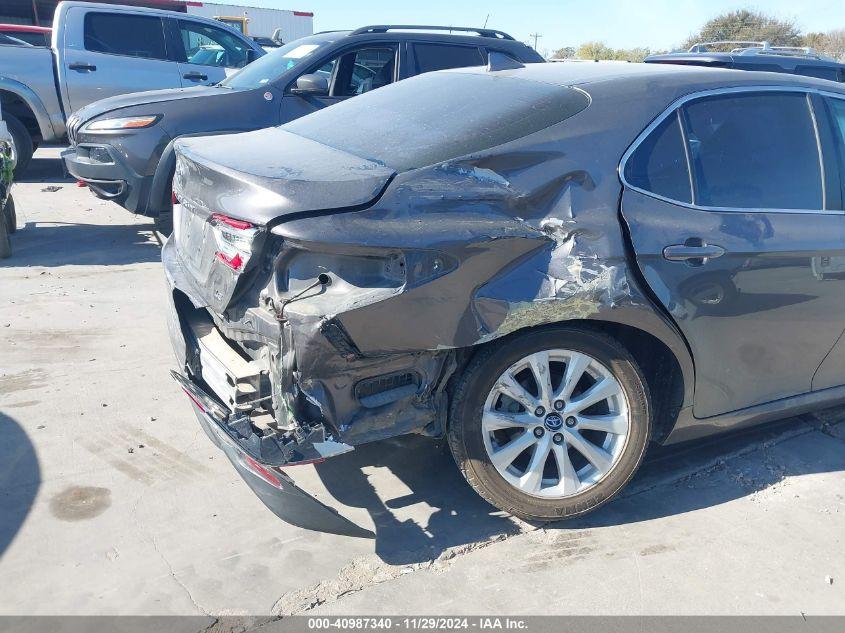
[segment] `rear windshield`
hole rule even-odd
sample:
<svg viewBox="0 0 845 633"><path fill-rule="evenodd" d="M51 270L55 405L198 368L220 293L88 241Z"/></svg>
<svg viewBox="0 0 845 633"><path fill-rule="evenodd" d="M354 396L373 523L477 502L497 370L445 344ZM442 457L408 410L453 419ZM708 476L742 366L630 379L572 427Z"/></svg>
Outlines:
<svg viewBox="0 0 845 633"><path fill-rule="evenodd" d="M418 76L350 99L284 125L282 129L355 155L379 162L400 172L437 163L499 145L522 137L564 120L585 109L589 103L589 96L573 88L512 78L470 73L438 72Z"/></svg>

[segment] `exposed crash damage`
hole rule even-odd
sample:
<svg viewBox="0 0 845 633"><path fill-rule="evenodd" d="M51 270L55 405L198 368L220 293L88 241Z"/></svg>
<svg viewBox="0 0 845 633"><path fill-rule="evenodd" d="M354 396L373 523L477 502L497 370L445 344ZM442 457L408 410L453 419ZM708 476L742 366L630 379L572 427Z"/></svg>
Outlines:
<svg viewBox="0 0 845 633"><path fill-rule="evenodd" d="M411 432L442 436L448 420L449 380L476 347L525 328L574 319L594 319L606 312L653 311L628 277L620 234L606 231L616 223L619 186L611 163L588 172L573 140L581 135L591 97L583 90L551 84L524 84L539 93L539 106L522 97L510 109L517 111L531 104L533 119L486 139L483 120L458 139L433 139L380 152L377 140L359 156L346 149L359 141L330 137L324 122L304 120L290 126L230 137L181 141L173 190L179 202L173 235L162 255L174 292L179 328L176 347L189 350L181 361L196 388L223 407L217 413L218 427L254 461L267 468L322 459L362 443ZM240 254L243 270L234 270L219 246L243 239L237 231L248 231L249 255ZM456 79L490 83L490 77L455 73ZM342 112L325 111L332 120L342 120ZM417 81L446 82L442 75ZM315 128L325 137L307 138ZM234 218L234 227L215 218ZM198 400L185 378L182 386ZM193 348L178 339L199 341ZM215 224L229 231L222 238ZM525 83L500 77L497 82Z"/></svg>
<svg viewBox="0 0 845 633"><path fill-rule="evenodd" d="M541 66L488 73L478 69L424 75L305 117L282 127L237 135L184 140L177 144L174 233L162 252L172 297L171 329L180 367L177 379L193 400L206 428L251 484L297 490L279 467L325 459L367 442L408 433L449 436L456 459L489 460L502 479L480 472L468 478L485 498L520 516L547 518L577 515L609 499L633 474L649 439L663 441L694 423L691 413L694 373L688 342L654 292L649 270L638 265L629 238L632 223L620 213L619 160L648 123L688 90L691 76L701 90L740 80L719 71L652 67ZM333 524L293 517L271 493L257 492L278 515L300 525L343 532L350 526L322 505ZM485 443L454 435L472 406ZM511 503L496 490L507 482L527 495ZM551 337L573 345L544 347L539 339ZM525 342L526 354L507 351Z"/></svg>

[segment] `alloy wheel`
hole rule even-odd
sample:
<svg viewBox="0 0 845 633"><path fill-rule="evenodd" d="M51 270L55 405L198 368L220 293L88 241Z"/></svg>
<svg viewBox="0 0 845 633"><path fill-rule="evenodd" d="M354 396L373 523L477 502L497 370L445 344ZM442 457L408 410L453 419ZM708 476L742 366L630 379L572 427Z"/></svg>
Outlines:
<svg viewBox="0 0 845 633"><path fill-rule="evenodd" d="M512 365L496 380L485 401L481 426L488 457L500 475L514 488L529 495L551 499L565 498L584 492L606 477L618 463L624 451L631 428L631 418L625 392L611 371L596 359L584 353L565 349L551 349L527 355Z"/></svg>

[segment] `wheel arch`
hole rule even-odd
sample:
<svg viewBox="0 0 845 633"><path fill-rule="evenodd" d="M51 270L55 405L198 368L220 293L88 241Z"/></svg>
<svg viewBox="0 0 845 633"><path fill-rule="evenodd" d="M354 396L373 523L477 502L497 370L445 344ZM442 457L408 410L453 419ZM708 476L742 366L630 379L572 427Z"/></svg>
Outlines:
<svg viewBox="0 0 845 633"><path fill-rule="evenodd" d="M589 318L566 320L523 328L496 339L472 347L459 349L456 355L457 367L451 376L447 391L451 397L456 381L470 362L482 349L531 332L550 329L563 326L604 333L621 343L635 359L643 374L649 390L654 411L652 441L662 444L674 428L681 410L692 403L694 380L694 370L691 358L684 342L663 319L658 319L665 330L655 332L653 327L644 327L643 323L632 324L626 319Z"/></svg>
<svg viewBox="0 0 845 633"><path fill-rule="evenodd" d="M174 137L166 146L161 155L152 180L146 208L147 214L160 212L166 210L171 200L171 187L176 164L175 143L181 139L204 136L212 136L242 132L244 130L220 130L189 133Z"/></svg>
<svg viewBox="0 0 845 633"><path fill-rule="evenodd" d="M0 111L14 115L24 125L34 142L53 136L53 131L46 110L37 95L25 86L12 81L6 78L0 78Z"/></svg>

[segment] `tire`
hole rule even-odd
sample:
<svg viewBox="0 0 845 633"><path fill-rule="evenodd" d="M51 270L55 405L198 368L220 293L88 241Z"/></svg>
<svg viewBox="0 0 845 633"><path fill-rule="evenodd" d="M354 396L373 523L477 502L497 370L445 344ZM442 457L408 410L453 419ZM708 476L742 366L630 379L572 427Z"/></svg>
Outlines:
<svg viewBox="0 0 845 633"><path fill-rule="evenodd" d="M456 384L450 412L448 439L453 456L464 477L480 496L499 509L526 520L551 521L571 518L591 512L608 501L624 487L639 467L651 435L651 408L646 382L634 359L618 341L600 332L568 326L556 326L519 335L483 349L473 358ZM582 378L574 382L575 389L562 400L555 401L562 411L530 412L515 400L503 397L501 387L506 381L505 374L530 358L548 358L549 390L560 392L569 381L564 380L569 369ZM609 378L606 391L614 394L577 413L578 400L605 378ZM537 442L510 463L499 443L506 447L517 441ZM512 374L523 383L524 392L538 391L539 383L526 382L525 372L537 373L529 367ZM549 446L548 456L539 467L539 476L527 475L542 446ZM527 425L498 430L498 420L515 417L527 421ZM596 431L597 420L605 426L613 419L612 432ZM509 412L500 412L489 407L501 407L507 401ZM520 460L527 465L520 477ZM586 366L583 374L578 374L578 366ZM502 433L511 436L502 441ZM494 465L493 453L499 457Z"/></svg>
<svg viewBox="0 0 845 633"><path fill-rule="evenodd" d="M164 236L169 237L173 231L173 202L171 194L172 188L173 174L170 174L169 183L166 189L167 197L164 206L166 208L158 213L154 220L156 230Z"/></svg>
<svg viewBox="0 0 845 633"><path fill-rule="evenodd" d="M3 117L14 142L17 163L15 169L15 177L17 177L25 171L31 161L34 151L33 141L26 127L13 115L4 112Z"/></svg>
<svg viewBox="0 0 845 633"><path fill-rule="evenodd" d="M9 235L7 228L7 223L4 221L0 221L0 259L4 259L11 256L11 245Z"/></svg>
<svg viewBox="0 0 845 633"><path fill-rule="evenodd" d="M154 220L155 229L164 236L168 237L172 234L173 228L173 214L171 210L170 212L161 212Z"/></svg>
<svg viewBox="0 0 845 633"><path fill-rule="evenodd" d="M7 197L7 201L4 210L5 219L7 223L7 230L9 234L14 234L17 229L17 222L15 204L11 194Z"/></svg>

